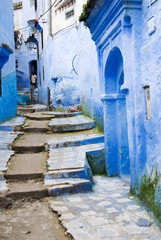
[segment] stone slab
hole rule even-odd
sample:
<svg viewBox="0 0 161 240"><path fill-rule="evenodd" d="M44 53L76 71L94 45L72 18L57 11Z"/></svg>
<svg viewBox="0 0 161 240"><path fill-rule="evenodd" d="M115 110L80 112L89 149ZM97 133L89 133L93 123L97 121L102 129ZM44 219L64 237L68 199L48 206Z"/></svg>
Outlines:
<svg viewBox="0 0 161 240"><path fill-rule="evenodd" d="M89 135L78 135L65 137L55 138L51 139L47 141L48 148L52 149L66 147L77 146L91 144L99 143L103 143L104 141L104 136L100 134L93 134Z"/></svg>
<svg viewBox="0 0 161 240"><path fill-rule="evenodd" d="M55 184L55 185L48 187L49 195L52 196L58 196L66 194L73 194L77 193L84 192L92 191L92 185L90 181L89 180L77 179L67 179L69 180L64 182L62 181L58 181L54 182L51 180L50 180L50 184ZM49 184L49 182L48 183L45 181L46 184ZM58 180L57 178L56 180Z"/></svg>
<svg viewBox="0 0 161 240"><path fill-rule="evenodd" d="M8 168L7 172L5 176L9 175L14 177L14 175L26 175L39 174L37 173L44 175L42 174L46 172L46 166L47 154L46 152L43 152L39 153L17 154L11 158L11 159L8 164Z"/></svg>
<svg viewBox="0 0 161 240"><path fill-rule="evenodd" d="M52 127L54 133L55 132L64 132L77 131L91 129L95 127L96 125L95 121L87 117L83 116L74 116L76 117L64 118L57 118L53 119L49 122L49 126Z"/></svg>
<svg viewBox="0 0 161 240"><path fill-rule="evenodd" d="M27 119L24 125L22 126L21 126L20 130L26 132L45 132L49 130L48 124L48 120L43 120L38 122L34 120Z"/></svg>
<svg viewBox="0 0 161 240"><path fill-rule="evenodd" d="M86 152L91 151L100 150L104 148L104 143L100 143L98 144L92 144L81 146L71 147L67 148L55 149L51 149L49 152L49 158L47 162L49 172L51 170L67 169L80 168L84 168L85 164L86 156Z"/></svg>
<svg viewBox="0 0 161 240"><path fill-rule="evenodd" d="M8 186L10 190L7 194L6 196L16 200L28 197L32 198L37 199L43 198L48 196L48 192L47 189L44 188L43 183L44 182L40 182L31 180L30 181L22 182L13 182L8 184Z"/></svg>
<svg viewBox="0 0 161 240"><path fill-rule="evenodd" d="M84 168L76 168L74 169L65 169L67 170L60 169L62 170L49 171L49 172L44 174L44 179L51 179L66 178L88 178Z"/></svg>
<svg viewBox="0 0 161 240"><path fill-rule="evenodd" d="M64 118L77 116L82 115L82 112L74 112L70 113L66 112L58 112L50 111L48 112L42 112L42 115L54 115L55 118Z"/></svg>
<svg viewBox="0 0 161 240"><path fill-rule="evenodd" d="M15 117L10 120L4 122L0 124L0 128L2 126L9 126L10 127L23 125L25 120L25 118L21 116L16 116L18 117Z"/></svg>

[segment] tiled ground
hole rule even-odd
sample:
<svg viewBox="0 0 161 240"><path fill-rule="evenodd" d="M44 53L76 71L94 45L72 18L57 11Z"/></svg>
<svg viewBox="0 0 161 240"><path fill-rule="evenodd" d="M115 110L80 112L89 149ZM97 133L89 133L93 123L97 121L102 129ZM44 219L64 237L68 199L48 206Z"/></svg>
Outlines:
<svg viewBox="0 0 161 240"><path fill-rule="evenodd" d="M59 213L62 224L73 237L77 240L82 240L86 239L91 240L98 240L102 239L113 240L149 240L157 240L161 239L161 233L158 227L154 223L154 222L145 210L133 197L128 195L129 191L129 185L128 181L122 180L119 178L111 178L103 177L97 176L99 177L95 177L95 184L94 191L89 193L83 193L75 195L65 196L59 197L55 199L51 200L51 208L55 211Z"/></svg>
<svg viewBox="0 0 161 240"><path fill-rule="evenodd" d="M8 144L13 142L17 137L17 136L22 133L18 132L14 132L13 126L17 125L21 125L24 123L25 119L26 118L20 117L19 116L7 121L0 124L0 192L3 191L7 190L7 186L6 185L5 180L2 175L3 175L2 173L7 170L6 165L10 158L14 153L13 151L8 149Z"/></svg>
<svg viewBox="0 0 161 240"><path fill-rule="evenodd" d="M85 153L89 151L92 151L102 149L104 148L104 143L99 143L97 144L92 144L80 146L71 147L58 149L50 149L49 152L49 158L47 162L48 164L48 170L66 169L79 168L83 168L85 164Z"/></svg>

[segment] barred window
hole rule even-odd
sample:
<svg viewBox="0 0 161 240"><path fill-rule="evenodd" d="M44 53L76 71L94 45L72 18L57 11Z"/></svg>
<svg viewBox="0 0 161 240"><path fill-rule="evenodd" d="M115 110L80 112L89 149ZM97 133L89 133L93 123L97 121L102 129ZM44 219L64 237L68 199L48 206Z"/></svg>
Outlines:
<svg viewBox="0 0 161 240"><path fill-rule="evenodd" d="M74 14L74 10L70 10L72 11L66 12L65 17L66 15L66 19L67 19L73 16Z"/></svg>

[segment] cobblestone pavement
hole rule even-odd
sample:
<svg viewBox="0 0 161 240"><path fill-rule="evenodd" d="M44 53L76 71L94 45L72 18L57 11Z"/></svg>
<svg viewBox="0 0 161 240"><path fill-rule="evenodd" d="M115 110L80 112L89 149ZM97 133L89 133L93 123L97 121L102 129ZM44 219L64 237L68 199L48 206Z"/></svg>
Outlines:
<svg viewBox="0 0 161 240"><path fill-rule="evenodd" d="M50 206L53 211L58 213L61 223L73 237L76 240L98 240L102 239L113 240L157 240L161 239L161 232L143 206L138 203L136 199L128 194L129 192L129 181L118 178L110 178L98 176L94 178L96 184L93 192L74 195L68 195L51 199L51 203Z"/></svg>

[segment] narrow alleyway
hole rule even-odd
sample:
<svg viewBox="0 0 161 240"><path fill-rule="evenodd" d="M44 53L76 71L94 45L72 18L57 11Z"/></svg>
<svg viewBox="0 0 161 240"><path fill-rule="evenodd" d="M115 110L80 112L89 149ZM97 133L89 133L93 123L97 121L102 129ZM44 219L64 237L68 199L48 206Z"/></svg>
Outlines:
<svg viewBox="0 0 161 240"><path fill-rule="evenodd" d="M15 154L9 160L5 177L9 191L0 196L1 203L0 226L0 240L18 240L22 239L41 240L56 239L97 240L101 239L116 240L146 239L157 240L161 239L161 233L159 229L155 224L154 220L148 215L143 206L129 195L129 179L111 178L104 176L97 176L92 179L92 173L88 163L88 159L98 160L100 165L102 165L104 144L104 137L96 132L95 128L95 122L81 115L81 113L67 113L45 112L45 108L39 105L20 109L18 111L26 117L24 124L20 124L12 123L15 127L15 135L21 133L13 143L9 146ZM96 185L91 184L92 180ZM0 129L5 128L2 125Z"/></svg>

